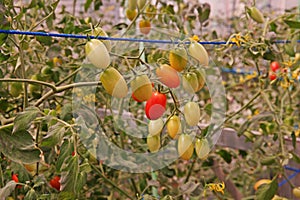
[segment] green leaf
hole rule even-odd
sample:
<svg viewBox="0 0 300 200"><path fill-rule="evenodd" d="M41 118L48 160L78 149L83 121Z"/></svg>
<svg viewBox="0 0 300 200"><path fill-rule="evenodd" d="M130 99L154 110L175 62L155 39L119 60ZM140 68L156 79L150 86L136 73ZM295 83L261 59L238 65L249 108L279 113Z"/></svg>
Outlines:
<svg viewBox="0 0 300 200"><path fill-rule="evenodd" d="M230 162L231 164L232 159L232 155L227 151L222 149L218 151L217 154L221 156L225 161L226 162L229 164Z"/></svg>
<svg viewBox="0 0 300 200"><path fill-rule="evenodd" d="M4 155L10 159L15 162L19 162L27 164L40 161L40 156L41 152L37 149L36 150L35 145L32 137L26 130L15 132L17 133L12 134L12 126L6 126L8 127L0 128L0 150Z"/></svg>
<svg viewBox="0 0 300 200"><path fill-rule="evenodd" d="M61 171L61 169L65 160L71 156L73 151L73 144L71 143L67 140L65 140L62 145L60 149L60 153L56 163L56 169L57 171Z"/></svg>
<svg viewBox="0 0 300 200"><path fill-rule="evenodd" d="M275 177L272 181L271 183L267 184L265 184L259 187L256 193L256 199L268 200L272 200L272 199L275 195L277 192L278 188L277 177Z"/></svg>
<svg viewBox="0 0 300 200"><path fill-rule="evenodd" d="M287 20L282 20L291 28L300 29L300 22L299 21Z"/></svg>
<svg viewBox="0 0 300 200"><path fill-rule="evenodd" d="M93 0L86 0L86 1L84 5L84 11L87 12L90 7L91 4Z"/></svg>
<svg viewBox="0 0 300 200"><path fill-rule="evenodd" d="M25 109L26 110L18 114L14 120L13 134L19 131L23 131L28 129L31 123L37 116L40 111L37 107L29 107Z"/></svg>
<svg viewBox="0 0 300 200"><path fill-rule="evenodd" d="M65 164L61 176L61 187L63 192L71 192L75 194L79 194L78 193L82 188L86 181L86 173L81 171L80 170L79 160L77 155L70 157Z"/></svg>
<svg viewBox="0 0 300 200"><path fill-rule="evenodd" d="M41 145L43 147L52 147L60 143L63 137L65 132L65 128L63 124L59 123L57 123L49 128L47 135L43 138Z"/></svg>
<svg viewBox="0 0 300 200"><path fill-rule="evenodd" d="M296 154L292 152L290 153L293 155L293 159L292 157L293 161L295 161L296 163L300 163L300 157Z"/></svg>
<svg viewBox="0 0 300 200"><path fill-rule="evenodd" d="M3 54L2 51L0 51L0 62L2 62L8 60L10 56L9 54L6 55L6 54ZM0 35L0 38L1 38L1 35ZM0 41L0 43L2 42ZM0 45L1 46L1 44ZM1 39L0 40L1 40Z"/></svg>
<svg viewBox="0 0 300 200"><path fill-rule="evenodd" d="M43 45L50 46L52 43L52 37L48 36L36 36L36 40L38 41ZM41 32L45 32L43 31L38 31Z"/></svg>
<svg viewBox="0 0 300 200"><path fill-rule="evenodd" d="M17 185L15 181L9 181L4 187L0 189L0 195L1 199L6 199L15 189L16 185Z"/></svg>
<svg viewBox="0 0 300 200"><path fill-rule="evenodd" d="M204 109L206 113L210 116L211 116L212 112L212 105L213 104L209 103L205 105Z"/></svg>
<svg viewBox="0 0 300 200"><path fill-rule="evenodd" d="M30 189L26 194L24 198L24 200L30 200L37 199L37 195L34 189Z"/></svg>

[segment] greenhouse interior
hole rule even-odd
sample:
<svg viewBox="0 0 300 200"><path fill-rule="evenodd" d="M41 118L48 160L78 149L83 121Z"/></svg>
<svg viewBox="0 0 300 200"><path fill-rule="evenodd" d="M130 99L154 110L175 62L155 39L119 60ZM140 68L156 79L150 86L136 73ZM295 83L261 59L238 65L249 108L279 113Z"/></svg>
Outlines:
<svg viewBox="0 0 300 200"><path fill-rule="evenodd" d="M110 0L0 0L0 200L73 200L77 199L112 200L298 200L300 196L300 0L223 0Z"/></svg>

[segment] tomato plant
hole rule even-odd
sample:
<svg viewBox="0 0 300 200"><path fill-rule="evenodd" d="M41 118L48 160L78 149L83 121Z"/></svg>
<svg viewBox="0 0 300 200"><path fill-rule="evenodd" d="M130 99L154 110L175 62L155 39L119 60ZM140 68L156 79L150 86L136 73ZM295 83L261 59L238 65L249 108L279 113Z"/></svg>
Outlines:
<svg viewBox="0 0 300 200"><path fill-rule="evenodd" d="M154 91L156 92L153 92L151 97L146 103L145 107L145 111L147 118L151 120L155 120L161 117L164 113L166 109L166 105L167 101L166 95L158 92L159 91Z"/></svg>

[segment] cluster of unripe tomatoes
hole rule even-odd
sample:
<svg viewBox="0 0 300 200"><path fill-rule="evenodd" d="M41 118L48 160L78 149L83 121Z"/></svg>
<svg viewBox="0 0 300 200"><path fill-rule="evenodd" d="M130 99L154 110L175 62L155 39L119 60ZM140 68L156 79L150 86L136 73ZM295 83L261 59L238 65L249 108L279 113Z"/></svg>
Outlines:
<svg viewBox="0 0 300 200"><path fill-rule="evenodd" d="M151 152L155 152L159 150L161 145L160 137L163 129L166 126L168 134L172 139L178 139L178 152L181 158L188 160L192 156L194 149L192 138L189 134L184 134L181 125L181 115L188 127L197 126L200 119L200 109L198 103L191 101L187 102L182 108L173 91L181 85L186 93L192 95L202 89L205 84L205 77L204 72L200 66L208 66L209 60L207 52L203 46L193 39L190 39L189 43L185 43L179 44L173 49L168 52L168 62L159 65L153 71L157 78L150 80L150 75L145 73L138 74L137 72L134 72L134 77L126 81L123 75L115 68L109 65L111 62L109 53L110 49L110 44L105 44L106 40L102 41L96 39L92 39L87 42L85 47L87 59L96 67L102 69L100 76L100 81L105 91L112 96L118 98L125 98L131 88L131 98L141 104L145 103L144 111L146 116L149 120L148 129L149 133L147 139L148 148ZM202 137L195 142L197 155L201 158L205 157L208 153L210 149L208 141ZM169 93L172 98L174 105L174 109L164 122L163 118L165 114L167 103L167 97ZM106 35L106 33L100 28L96 28L93 35ZM193 66L187 61L192 59L199 64Z"/></svg>

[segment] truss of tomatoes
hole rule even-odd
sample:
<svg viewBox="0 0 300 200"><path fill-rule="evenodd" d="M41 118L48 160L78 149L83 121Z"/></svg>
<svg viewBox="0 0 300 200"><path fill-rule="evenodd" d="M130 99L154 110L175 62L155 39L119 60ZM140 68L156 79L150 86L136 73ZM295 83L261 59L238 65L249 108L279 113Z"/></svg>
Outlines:
<svg viewBox="0 0 300 200"><path fill-rule="evenodd" d="M167 97L165 93L154 89L153 84L147 74L136 74L130 85L132 91L131 98L138 102L146 102L144 109L146 117L149 119L148 130L147 144L150 152L157 152L160 148L160 136L164 126L166 125L168 134L173 139L178 140L178 153L181 158L187 160L191 158L195 148L197 156L202 159L206 157L210 149L207 139L199 139L195 142L192 141L192 137L188 134L182 133L180 113L182 113L186 124L191 127L196 126L200 120L200 109L198 103L190 101L185 104L183 108L183 113L176 108L178 112L173 112L164 123L162 118L166 110L167 102ZM194 94L203 88L205 83L204 74L198 67L188 67L188 60L189 56L198 62L201 66L208 66L209 59L207 52L203 46L197 42L191 39L187 49L180 45L173 49L169 52L169 64L162 64L156 68L155 72L159 82L158 88L164 87L171 89L179 87L181 83L180 72L182 75L182 85L184 90L189 94ZM86 55L88 60L96 67L103 70L100 75L100 81L105 91L110 95L117 98L123 98L127 96L128 92L128 86L122 74L116 69L110 66L111 61L109 56L110 44L100 40L92 39L86 43ZM95 35L107 35L102 29L98 29L91 32Z"/></svg>

